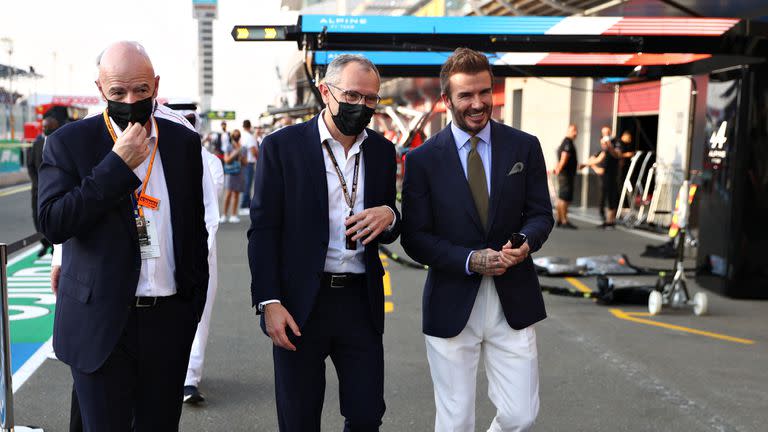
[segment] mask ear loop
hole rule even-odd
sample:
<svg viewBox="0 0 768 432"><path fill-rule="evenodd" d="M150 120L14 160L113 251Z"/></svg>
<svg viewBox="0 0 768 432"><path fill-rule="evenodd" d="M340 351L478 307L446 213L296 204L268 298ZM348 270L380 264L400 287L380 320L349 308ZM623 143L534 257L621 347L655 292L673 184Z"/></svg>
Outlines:
<svg viewBox="0 0 768 432"><path fill-rule="evenodd" d="M325 84L328 89L328 91L331 96L337 103L338 106L339 104L339 110L340 108L340 103L336 97L334 96L332 90L331 92L331 87L328 83ZM329 112L331 112L332 116L336 116L340 113L338 111L335 115L330 109L330 105L326 106L328 107Z"/></svg>

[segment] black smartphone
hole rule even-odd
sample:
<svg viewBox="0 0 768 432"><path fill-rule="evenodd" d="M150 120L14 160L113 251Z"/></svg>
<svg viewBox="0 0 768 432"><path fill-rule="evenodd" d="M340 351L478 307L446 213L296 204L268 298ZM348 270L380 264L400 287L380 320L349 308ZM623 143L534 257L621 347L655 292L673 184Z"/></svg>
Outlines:
<svg viewBox="0 0 768 432"><path fill-rule="evenodd" d="M513 233L510 238L510 242L513 249L516 249L520 247L524 244L527 239L526 235L522 233Z"/></svg>

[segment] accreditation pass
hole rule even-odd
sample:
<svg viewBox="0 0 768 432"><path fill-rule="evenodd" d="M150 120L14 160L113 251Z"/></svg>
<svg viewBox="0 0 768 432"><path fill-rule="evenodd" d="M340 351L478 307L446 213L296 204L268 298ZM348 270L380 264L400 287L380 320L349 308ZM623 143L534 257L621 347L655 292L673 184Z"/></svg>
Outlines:
<svg viewBox="0 0 768 432"><path fill-rule="evenodd" d="M156 228L153 222L143 216L136 218L136 224L138 235L138 240L140 249L141 260L160 257L160 250Z"/></svg>

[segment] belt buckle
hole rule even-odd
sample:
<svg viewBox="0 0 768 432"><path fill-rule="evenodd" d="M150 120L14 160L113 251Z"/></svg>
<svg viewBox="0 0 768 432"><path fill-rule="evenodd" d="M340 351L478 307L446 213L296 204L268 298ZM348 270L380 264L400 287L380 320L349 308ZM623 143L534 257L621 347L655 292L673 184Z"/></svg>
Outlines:
<svg viewBox="0 0 768 432"><path fill-rule="evenodd" d="M344 288L345 286L344 282L346 279L346 275L331 275L330 283L330 287L333 288ZM338 283L336 282L339 281Z"/></svg>
<svg viewBox="0 0 768 432"><path fill-rule="evenodd" d="M152 297L151 296L152 300L151 304L143 304L141 299L146 298L148 297L136 297L135 307L140 308L154 307L157 303L158 298L156 297Z"/></svg>

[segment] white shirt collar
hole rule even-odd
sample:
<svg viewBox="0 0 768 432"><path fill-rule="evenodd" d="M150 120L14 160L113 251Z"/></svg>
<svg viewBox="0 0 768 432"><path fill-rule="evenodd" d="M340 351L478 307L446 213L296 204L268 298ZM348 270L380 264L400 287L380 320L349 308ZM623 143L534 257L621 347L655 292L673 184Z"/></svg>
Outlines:
<svg viewBox="0 0 768 432"><path fill-rule="evenodd" d="M472 136L471 134L459 128L455 123L456 122L451 122L451 131L453 135L457 149L461 149L469 140ZM484 142L490 145L491 131L491 121L489 120L484 128L476 135Z"/></svg>
<svg viewBox="0 0 768 432"><path fill-rule="evenodd" d="M339 143L331 134L325 122L324 115L325 109L319 114L318 125L320 140L321 145L326 140L332 143ZM364 130L358 135L349 152L348 156L351 156L359 152L362 144L368 136L366 129L362 129Z"/></svg>

